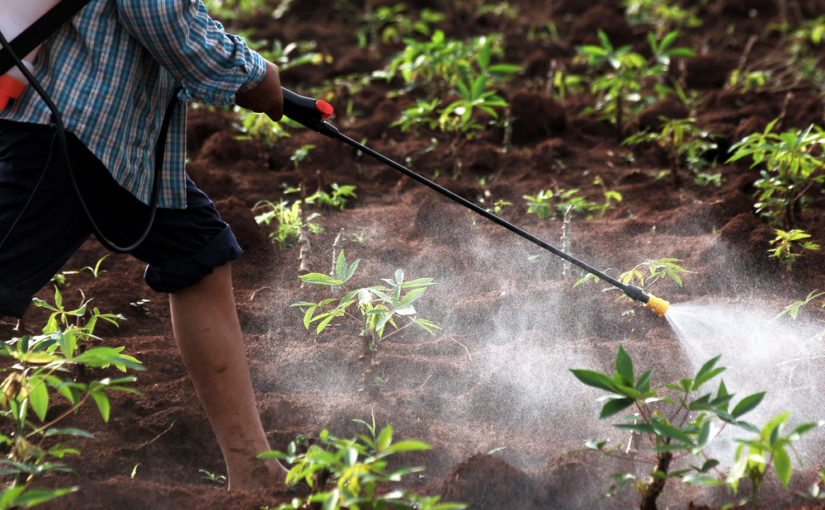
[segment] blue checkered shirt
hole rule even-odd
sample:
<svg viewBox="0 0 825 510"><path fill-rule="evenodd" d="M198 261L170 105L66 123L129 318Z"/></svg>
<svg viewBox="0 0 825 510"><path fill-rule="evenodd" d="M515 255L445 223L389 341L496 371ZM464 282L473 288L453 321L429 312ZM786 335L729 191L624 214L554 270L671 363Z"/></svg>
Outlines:
<svg viewBox="0 0 825 510"><path fill-rule="evenodd" d="M154 165L154 151L165 109L177 91L179 101L174 110L166 144L160 206L168 208L185 208L185 142L186 102L190 100L215 105L232 104L237 92L249 90L261 82L266 72L266 62L237 36L226 33L220 23L210 18L201 0L93 0L47 40L36 56L34 74L59 108L68 130L75 134L103 163L120 184L145 203L149 203ZM13 105L0 112L0 118L39 124L50 124L51 113L30 85Z"/></svg>

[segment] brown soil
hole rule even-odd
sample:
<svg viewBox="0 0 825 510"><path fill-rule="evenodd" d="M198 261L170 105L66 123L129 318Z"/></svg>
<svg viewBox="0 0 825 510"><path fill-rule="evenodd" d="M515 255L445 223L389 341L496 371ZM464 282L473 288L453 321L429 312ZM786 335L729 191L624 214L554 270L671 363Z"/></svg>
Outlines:
<svg viewBox="0 0 825 510"><path fill-rule="evenodd" d="M610 370L619 343L625 346L640 369L655 368L658 381L686 375L694 369L665 319L621 301L592 283L572 288L578 276L562 277L562 261L338 142L301 130L271 148L240 139L232 115L193 108L189 127L190 173L232 225L246 253L234 266L236 295L260 409L273 448L283 449L298 434L316 435L323 427L344 438L360 431L354 417L393 425L396 437L420 439L434 446L429 452L400 455L397 464L426 466L426 472L403 483L406 488L469 504L472 509L632 508L632 489L623 500L593 501L610 486L609 473L632 466L607 464L600 456L571 452L596 433L623 441L607 423L598 423L597 393L574 381L567 368ZM549 188L582 190L589 200L602 200L596 176L625 199L599 219L571 218L571 252L596 267L625 270L646 259L676 257L690 271L682 288L666 280L651 290L673 302L757 302L772 314L815 289L825 289L825 251L809 253L788 272L766 255L774 231L753 213L752 185L758 173L743 164L720 166L722 186L696 186L685 172L681 187L656 176L668 163L655 149L621 147L611 126L580 113L593 98L573 95L560 103L548 97L543 82L550 65L574 68L575 45L595 41L596 28L603 28L615 45L630 43L645 52L644 28L627 26L617 2L590 2L517 0L518 17L506 21L477 13L472 2L421 2L416 7L432 6L450 14L442 28L458 37L492 31L506 33L506 61L521 64L524 71L501 89L515 116L512 150L502 151L503 131L492 128L460 148L461 174L452 179L453 161L443 144L428 152L429 136L406 134L388 126L412 100L386 95L399 84L376 81L353 94L340 85L333 101L341 112L332 120L343 132L410 166L471 200L510 200L502 216L554 244L560 238L562 221L527 215L522 195ZM104 261L105 274L95 281L87 271L69 278L66 300L80 300L80 288L102 310L126 315L119 328L100 327L106 345L123 346L147 366L135 386L144 396L116 395L110 423L104 425L93 408L84 409L65 425L87 429L97 437L78 444L83 454L69 461L78 475L46 478L46 485L79 485L80 491L43 507L66 509L250 509L287 501L288 493L230 494L198 472L223 473L220 452L173 343L165 296L152 293L142 281L142 263L116 254ZM311 236L311 270L329 272L333 238L344 228L346 257L361 259L357 283L371 286L401 267L410 278L433 277L437 283L418 305L419 314L443 326L435 337L411 328L382 342L368 382L357 328L341 325L319 336L305 330L294 302L324 297L318 289L300 287L297 248L281 251L255 223L251 209L258 200L280 198L282 184L302 184L308 192L332 183L357 185L358 199L344 211L321 209L324 232ZM679 40L701 53L676 71L704 98L696 113L699 125L718 135L722 149L781 115L784 130L824 122L823 100L814 87L786 83L766 93L741 93L724 85L730 72L739 65L750 35L758 36L745 60L746 67L780 66L787 56L770 24L780 19L775 2L711 1L698 13L705 22ZM290 41L314 39L334 59L330 65L297 67L283 73L284 84L298 91L382 67L381 55L356 47L354 12L296 2L285 20L276 23L268 14L244 22L256 36ZM726 502L717 491L686 488L674 481L668 483L661 508L713 508ZM797 398L821 399L801 381L787 385L765 379L766 399L781 403ZM818 187L802 224L818 243L825 241L825 198ZM106 251L90 240L64 268L71 271L96 262ZM793 22L825 13L823 1L787 1ZM684 111L681 106L663 102L639 117L631 127L655 125L660 114ZM561 39L526 38L527 28L554 21ZM296 148L311 143L316 147L296 171L288 158ZM823 508L786 498L775 504L783 508ZM815 469L795 473L799 487L815 480ZM149 298L147 314L129 304ZM42 319L42 311L31 311L29 325ZM384 58L399 48L382 48ZM48 287L38 295L51 299ZM352 116L343 112L351 100Z"/></svg>

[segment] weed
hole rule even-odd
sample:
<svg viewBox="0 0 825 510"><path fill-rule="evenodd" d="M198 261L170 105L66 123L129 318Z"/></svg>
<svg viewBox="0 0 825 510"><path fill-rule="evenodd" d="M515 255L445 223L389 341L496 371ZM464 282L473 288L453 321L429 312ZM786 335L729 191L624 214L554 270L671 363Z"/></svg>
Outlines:
<svg viewBox="0 0 825 510"><path fill-rule="evenodd" d="M777 134L773 131L778 119L773 119L761 133L752 133L733 145L730 150L732 154L727 162L732 162L746 157L753 159L751 167L762 166L760 177L755 183L757 201L755 205L757 212L771 224L788 227L796 227L810 200L807 195L815 185L821 185L825 180L825 163L821 158L825 143L825 130L813 124L804 130L792 130Z"/></svg>
<svg viewBox="0 0 825 510"><path fill-rule="evenodd" d="M312 490L312 494L302 501L297 499L271 510L304 509L311 503L327 510L352 509L375 510L388 509L449 510L466 508L466 505L455 503L439 503L440 496L423 496L400 490L383 490L383 485L399 482L404 475L423 471L421 467L402 467L388 472L388 457L396 453L420 451L430 449L428 444L414 440L404 440L393 442L393 428L388 425L380 429L376 428L374 414L371 424L361 420L354 420L367 428L370 434L359 434L356 438L346 439L335 437L326 429L322 430L316 442L312 442L304 452L299 452L299 443L294 441L289 444L286 452L272 451L262 453L258 457L264 459L279 459L291 466L287 475L286 482L291 485L304 483Z"/></svg>
<svg viewBox="0 0 825 510"><path fill-rule="evenodd" d="M779 229L775 229L776 237L769 242L773 247L768 250L770 257L778 260L784 263L788 269L791 269L796 260L804 255L805 251L816 251L820 249L820 245L806 239L812 237L803 230L797 229L793 229L786 231Z"/></svg>
<svg viewBox="0 0 825 510"><path fill-rule="evenodd" d="M608 449L608 441L597 439L587 440L586 449L600 452L607 456L628 459L654 466L645 480L638 479L633 473L617 473L611 477L614 482L607 496L611 496L629 487L635 487L641 496L640 510L656 509L656 500L663 491L668 479L675 478L685 483L711 485L723 487L734 506L750 502L756 505L759 490L771 466L786 490L791 477L792 467L788 449L793 441L821 424L803 423L784 436L780 432L781 426L787 422L789 412L773 417L762 429L742 420L742 416L756 408L764 398L765 392L754 393L743 398L731 407L734 398L721 379L715 394L702 388L727 369L716 365L720 357L715 357L705 362L692 378L684 378L655 387L651 386L653 369L636 376L632 359L620 345L612 375L589 370L571 369L572 374L583 384L608 392L600 401L604 401L599 418L610 418L629 408L634 408L636 413L613 426L645 438L651 446L647 454L620 445ZM734 467L722 480L718 479L720 462L707 454L708 445L729 425L756 435L756 439L735 439L740 445L736 452ZM742 502L738 493L741 478L749 478L752 492ZM699 457L703 462L675 469L676 461L686 456Z"/></svg>

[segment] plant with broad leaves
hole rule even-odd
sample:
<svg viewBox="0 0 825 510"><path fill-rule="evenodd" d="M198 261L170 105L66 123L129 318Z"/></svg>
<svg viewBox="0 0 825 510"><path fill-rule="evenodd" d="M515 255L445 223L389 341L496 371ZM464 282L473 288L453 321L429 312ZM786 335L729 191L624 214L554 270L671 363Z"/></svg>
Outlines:
<svg viewBox="0 0 825 510"><path fill-rule="evenodd" d="M27 335L0 343L0 357L10 360L0 372L4 377L0 385L0 442L7 453L0 461L0 475L8 478L0 494L0 509L30 507L75 491L77 487L50 489L30 489L29 484L44 474L73 472L68 466L60 461L65 457L80 452L69 444L73 438L92 438L92 434L80 429L59 427L61 422L91 400L95 403L103 420L108 422L111 410L108 393L118 392L138 393L123 385L136 381L134 376L94 379L88 382L78 382L72 374L73 369L98 369L114 367L122 372L129 370L143 370L142 364L135 358L122 353L124 347L89 346L88 341L95 339L94 330L99 319L113 323L122 316L102 313L96 308L90 310L87 300L76 309L66 310L60 292L56 289L54 306L37 298L34 304L53 311L41 335ZM58 397L66 400L70 407L56 416L48 415Z"/></svg>
<svg viewBox="0 0 825 510"><path fill-rule="evenodd" d="M754 184L757 201L754 205L758 214L772 224L792 228L798 226L803 212L807 210L811 200L809 194L825 182L825 162L821 159L825 148L825 130L813 124L803 130L791 130L780 133L773 132L779 119L773 119L761 133L752 133L730 147L731 156L727 162L732 162L747 157L752 159L751 168L761 166L760 177Z"/></svg>
<svg viewBox="0 0 825 510"><path fill-rule="evenodd" d="M790 464L786 449L793 440L815 428L819 424L808 423L798 426L787 436L778 436L778 426L787 420L787 412L775 417L761 430L740 418L762 403L765 392L754 393L743 398L733 405L734 394L729 392L722 379L714 393L703 388L727 369L718 365L719 356L706 361L692 377L681 378L677 382L651 386L653 370L648 370L637 376L630 355L620 345L612 375L585 369L570 369L574 376L583 384L608 392L600 399L603 403L599 419L609 418L632 407L636 412L614 427L631 432L631 443L635 440L640 443L608 448L607 440L593 439L586 443L587 449L600 452L607 456L629 459L654 466L646 479L639 479L634 473L618 473L613 476L614 483L607 497L631 486L635 487L641 496L639 509L653 510L668 480L674 478L689 484L704 484L724 487L734 504L738 504L738 481L747 476L753 483L761 483L770 464L786 488L791 474ZM720 480L719 461L708 456L706 448L729 425L759 436L754 440L737 440L743 445L736 454L737 467ZM702 458L702 464L677 463L681 458ZM760 459L747 459L753 451L767 454ZM639 452L642 438L650 445L646 453ZM754 491L748 497L754 502L756 495ZM746 454L745 446L752 449Z"/></svg>
<svg viewBox="0 0 825 510"><path fill-rule="evenodd" d="M299 451L299 441L290 442L286 452L270 451L262 453L258 457L264 459L279 459L291 466L286 478L287 484L306 484L313 493L303 500L297 499L271 510L295 510L309 508L322 508L326 510L352 509L371 510L456 510L466 508L462 503L439 503L440 496L423 496L400 490L383 490L383 486L400 481L403 476L422 471L421 467L402 467L388 472L388 457L397 453L418 451L430 449L428 444L414 440L393 441L393 428L389 425L377 430L374 415L370 424L362 420L353 420L367 427L369 434L359 434L354 440L335 437L324 428L317 439L303 451Z"/></svg>
<svg viewBox="0 0 825 510"><path fill-rule="evenodd" d="M779 229L775 229L775 238L770 241L772 247L768 250L770 258L775 258L785 264L786 268L791 269L796 260L804 255L805 251L819 251L820 245L809 240L810 234L800 229L793 229L786 231Z"/></svg>
<svg viewBox="0 0 825 510"><path fill-rule="evenodd" d="M407 281L403 270L397 269L393 279L381 279L385 284L351 289L341 298L330 297L317 302L300 301L291 305L305 309L303 322L307 329L314 325L316 334L321 334L336 318L344 317L361 323L361 334L366 340L370 350L377 349L378 342L386 336L395 334L411 325L416 325L431 334L440 327L435 323L417 316L417 312L413 304L424 295L429 286L433 285L432 278L421 278ZM348 265L343 249L336 260L336 265L333 276L319 273L310 273L299 277L303 282L332 287L343 287L354 275L359 263L360 258ZM360 311L360 317L353 315L349 310L353 305ZM394 327L394 332L384 335L387 325ZM407 324L399 326L398 321L403 318L408 320Z"/></svg>
<svg viewBox="0 0 825 510"><path fill-rule="evenodd" d="M583 62L598 73L592 78L591 91L599 97L594 110L602 112L602 118L612 121L620 140L623 136L625 123L628 111L634 115L657 99L663 98L672 93L672 89L663 83L672 58L687 57L694 54L689 48L673 46L679 34L674 31L663 36L660 40L652 34L647 34L653 56L652 63L639 53L633 51L630 45L614 47L606 33L600 29L598 35L600 45L583 45L578 47L576 60ZM654 93L645 93L650 89Z"/></svg>

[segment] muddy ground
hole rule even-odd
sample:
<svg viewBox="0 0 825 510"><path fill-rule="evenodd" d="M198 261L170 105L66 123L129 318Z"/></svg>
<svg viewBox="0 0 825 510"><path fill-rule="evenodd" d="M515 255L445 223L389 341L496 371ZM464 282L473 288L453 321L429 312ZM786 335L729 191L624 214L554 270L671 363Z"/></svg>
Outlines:
<svg viewBox="0 0 825 510"><path fill-rule="evenodd" d="M633 466L612 464L594 454L570 453L595 434L625 441L608 423L598 423L598 393L574 380L568 368L609 369L621 343L640 369L655 368L659 382L691 374L697 368L666 321L591 282L573 288L580 274L565 271L559 259L341 143L301 129L271 148L241 137L234 115L225 112L193 107L188 129L191 176L215 200L246 252L234 266L236 296L261 415L273 448L283 449L297 434L317 435L324 427L343 438L363 431L353 418L393 425L397 438L421 439L434 447L429 452L401 455L396 463L427 468L403 483L405 488L469 504L472 509L625 508L637 504L631 490L618 499L594 502L610 486L609 473ZM612 125L581 112L594 98L586 92L556 102L548 95L545 77L553 65L583 72L573 61L576 45L596 42L596 28L603 28L615 45L630 44L644 53L647 27L627 25L619 2L513 1L514 19L479 13L473 2L419 1L414 8L432 7L449 15L440 26L454 38L492 32L505 33L505 60L523 69L499 91L512 105L512 146L505 150L505 130L491 127L459 149L460 172L454 176L455 160L443 143L428 151L430 134L412 135L390 125L413 98L389 94L401 84L376 80L352 94L344 78L376 71L402 46L359 47L354 32L361 11L350 5L297 2L281 21L265 14L235 23L259 38L317 41L318 50L333 57L326 65L295 67L282 73L283 84L298 91L328 86L339 112L332 120L341 130L471 200L511 201L501 216L555 245L561 242L562 218L539 219L527 211L523 196L544 189L580 189L589 200L603 201L596 176L624 199L593 221L573 213L570 222L570 253L615 275L645 260L674 257L688 270L682 287L664 279L649 290L669 301L757 305L770 317L814 289L825 289L825 251L807 253L789 271L767 256L774 229L754 213L753 184L759 173L746 163L714 166L722 185L697 185L684 169L680 185L658 174L669 167L666 157L652 146L622 147ZM110 424L103 424L93 407L84 409L66 424L91 431L97 438L77 444L83 454L69 461L77 475L47 478L46 485L79 485L80 491L45 507L65 509L255 508L287 501L284 493L229 494L198 471L222 474L221 455L174 345L165 296L151 292L142 281L143 265L125 255L112 255L102 264L106 272L95 281L87 270L70 277L65 299L80 301L80 289L103 311L124 314L119 328L101 327L104 344L124 347L147 366L135 386L144 396L115 396ZM766 91L743 92L726 84L734 69L784 68L788 53L770 24L780 20L779 2L710 1L696 12L704 22L678 41L699 53L673 68L676 76L702 99L695 111L698 125L718 135L720 161L731 144L780 116L783 130L825 124L823 97L812 84L780 79ZM417 304L419 315L442 325L434 336L412 327L381 342L371 367L356 326L344 323L317 336L303 327L301 311L289 304L326 297L323 290L300 285L297 247L281 250L255 222L252 208L259 200L280 200L283 185L302 185L309 193L333 183L356 185L358 197L343 210L317 209L323 232L311 235L310 268L318 272L330 271L334 240L341 231L348 260L361 259L355 283L372 286L402 268L408 278L432 277L436 283ZM814 406L806 420L825 414L817 378L774 379L758 369L745 375L768 391L767 406L803 401ZM689 488L672 481L661 499L661 508L719 507L727 501L718 490ZM825 198L819 185L808 191L813 206L799 221L816 242L825 243ZM795 473L796 488L812 483L825 457L816 450L823 433L815 431L806 466ZM825 2L790 0L787 15L793 23L825 14ZM628 133L657 123L659 114L679 115L679 105L659 103L627 125ZM73 271L95 263L106 251L91 239L64 268ZM765 497L781 508L802 508L805 502L769 488ZM531 28L553 21L559 38L526 36ZM288 157L306 143L316 146L296 169ZM811 374L823 371L821 359L802 361ZM33 309L28 323L37 323L43 313ZM53 292L47 287L38 295L49 300ZM720 363L736 369L737 358Z"/></svg>

